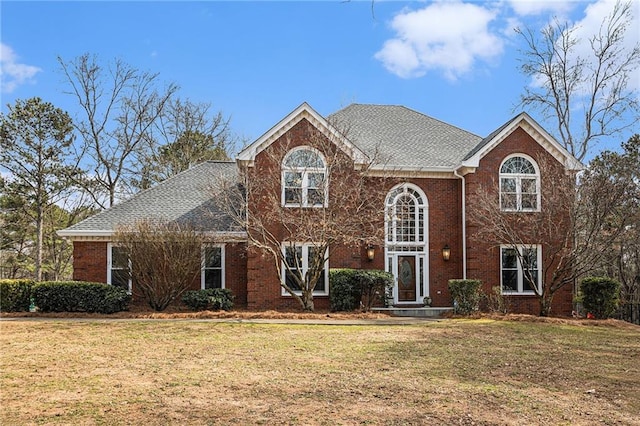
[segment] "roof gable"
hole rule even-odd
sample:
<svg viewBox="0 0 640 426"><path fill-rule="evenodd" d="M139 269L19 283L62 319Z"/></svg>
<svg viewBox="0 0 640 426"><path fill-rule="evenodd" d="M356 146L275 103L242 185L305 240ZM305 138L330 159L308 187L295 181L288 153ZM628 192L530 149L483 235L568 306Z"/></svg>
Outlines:
<svg viewBox="0 0 640 426"><path fill-rule="evenodd" d="M351 142L337 129L305 102L304 102L251 144L242 150L236 157L239 162L252 166L257 155L268 147L280 137L302 120L305 119L313 126L328 137L331 140L336 142L342 150L350 156L356 164L362 164L368 161L367 155Z"/></svg>
<svg viewBox="0 0 640 426"><path fill-rule="evenodd" d="M568 170L580 170L584 168L582 164L532 118L527 113L523 112L518 115L501 126L485 138L466 155L461 164L462 168L477 168L482 158L499 144L518 128L521 128Z"/></svg>

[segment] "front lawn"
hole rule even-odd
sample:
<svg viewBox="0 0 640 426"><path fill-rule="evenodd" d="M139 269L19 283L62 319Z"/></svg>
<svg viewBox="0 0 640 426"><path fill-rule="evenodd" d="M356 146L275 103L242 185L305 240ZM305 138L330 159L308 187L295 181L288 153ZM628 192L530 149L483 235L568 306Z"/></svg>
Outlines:
<svg viewBox="0 0 640 426"><path fill-rule="evenodd" d="M510 425L535 424L559 425L640 424L640 327L614 322L574 323L541 323L524 321L456 320L407 326L356 326L226 323L191 320L64 321L56 319L29 321L20 319L0 322L0 424L135 424L154 425L177 424L292 424L308 425L361 424L399 425L412 424Z"/></svg>

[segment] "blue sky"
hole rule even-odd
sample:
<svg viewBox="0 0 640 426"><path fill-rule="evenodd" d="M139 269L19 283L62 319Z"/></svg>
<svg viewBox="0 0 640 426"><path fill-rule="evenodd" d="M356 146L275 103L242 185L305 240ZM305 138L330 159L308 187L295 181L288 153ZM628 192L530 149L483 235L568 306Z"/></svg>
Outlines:
<svg viewBox="0 0 640 426"><path fill-rule="evenodd" d="M590 33L612 6L612 0L584 1L518 1L500 0L467 2L457 1L415 2L377 1L372 5L370 1L332 2L179 2L157 1L131 2L62 2L2 1L0 5L2 56L2 111L17 99L39 96L75 116L79 112L71 97L63 93L66 87L56 59L58 55L68 61L86 52L95 53L104 63L116 57L139 69L160 73L160 80L179 84L181 97L198 102L211 102L214 110L231 117L232 130L249 141L258 137L304 101L325 116L351 103L401 104L484 137L520 111L515 108L523 88L530 83L518 71L518 51L523 46L512 27L523 24L538 30L555 15L581 26L581 32ZM637 1L630 43L640 39ZM632 85L640 87L640 74L632 76Z"/></svg>

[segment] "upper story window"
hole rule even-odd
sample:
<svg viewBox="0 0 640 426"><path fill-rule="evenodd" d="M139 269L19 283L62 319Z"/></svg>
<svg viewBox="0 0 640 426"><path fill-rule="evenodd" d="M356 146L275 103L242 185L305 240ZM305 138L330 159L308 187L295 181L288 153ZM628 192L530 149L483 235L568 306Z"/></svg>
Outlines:
<svg viewBox="0 0 640 426"><path fill-rule="evenodd" d="M301 147L291 151L284 157L282 168L282 202L284 206L299 207L319 207L326 206L327 202L326 179L327 173L325 161L319 152L309 147Z"/></svg>
<svg viewBox="0 0 640 426"><path fill-rule="evenodd" d="M540 208L540 174L536 163L531 159L523 155L519 154L507 158L502 164L500 168L500 202L501 210L506 211L538 211Z"/></svg>
<svg viewBox="0 0 640 426"><path fill-rule="evenodd" d="M397 246L418 246L426 244L427 201L425 195L418 188L408 184L405 184L391 190L386 199L386 240L388 245Z"/></svg>

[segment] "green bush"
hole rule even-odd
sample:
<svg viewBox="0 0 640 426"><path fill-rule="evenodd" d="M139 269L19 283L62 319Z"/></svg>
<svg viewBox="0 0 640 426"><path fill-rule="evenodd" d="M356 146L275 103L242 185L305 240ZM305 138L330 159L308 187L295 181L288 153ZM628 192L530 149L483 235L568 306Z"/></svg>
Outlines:
<svg viewBox="0 0 640 426"><path fill-rule="evenodd" d="M454 313L464 315L468 315L479 310L479 305L481 298L481 281L470 279L465 280L461 279L448 280L448 285L453 301L454 309Z"/></svg>
<svg viewBox="0 0 640 426"><path fill-rule="evenodd" d="M357 309L362 306L363 310L370 310L373 305L380 302L384 302L386 295L392 287L394 280L392 274L379 270L334 269L330 270L330 305L332 311L352 311Z"/></svg>
<svg viewBox="0 0 640 426"><path fill-rule="evenodd" d="M33 288L33 298L38 309L44 312L84 312L111 313L126 310L131 299L130 295L122 288L102 283L70 281L71 282L43 282L35 284Z"/></svg>
<svg viewBox="0 0 640 426"><path fill-rule="evenodd" d="M585 311L592 314L599 319L609 318L615 314L619 303L619 299L620 283L613 279L605 277L587 277L581 281L580 289L582 302Z"/></svg>
<svg viewBox="0 0 640 426"><path fill-rule="evenodd" d="M188 291L183 295L182 300L190 309L198 311L205 310L230 310L233 306L233 293L228 289L206 289L194 291Z"/></svg>
<svg viewBox="0 0 640 426"><path fill-rule="evenodd" d="M34 283L33 280L27 279L21 279L7 280L0 280L0 312L12 312L29 311L31 299L31 289Z"/></svg>

